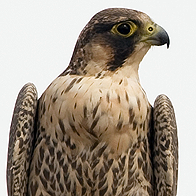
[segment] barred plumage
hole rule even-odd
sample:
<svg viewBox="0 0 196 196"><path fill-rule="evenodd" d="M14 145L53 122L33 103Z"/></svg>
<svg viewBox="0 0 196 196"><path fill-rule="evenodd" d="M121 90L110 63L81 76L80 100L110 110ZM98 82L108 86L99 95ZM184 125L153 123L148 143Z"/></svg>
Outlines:
<svg viewBox="0 0 196 196"><path fill-rule="evenodd" d="M14 112L10 132L7 173L8 191L8 196L17 195L42 196L55 195L94 195L131 196L176 195L178 160L178 148L175 118L171 102L163 95L158 97L153 108L148 101L146 94L140 85L138 73L139 64L152 45L169 45L169 38L165 30L156 24L144 13L133 10L118 8L104 10L95 15L86 26L79 36L72 58L68 67L62 74L53 81L40 98L37 106L37 95L34 85L28 83L19 93ZM23 155L19 158L18 153ZM18 113L21 118L17 117Z"/></svg>

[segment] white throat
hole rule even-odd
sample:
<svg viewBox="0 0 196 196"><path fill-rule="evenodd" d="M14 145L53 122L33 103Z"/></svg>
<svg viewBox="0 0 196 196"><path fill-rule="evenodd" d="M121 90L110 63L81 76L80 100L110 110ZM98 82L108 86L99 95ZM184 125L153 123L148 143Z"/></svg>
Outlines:
<svg viewBox="0 0 196 196"><path fill-rule="evenodd" d="M114 76L115 78L115 74L118 77L125 77L130 78L130 79L139 81L138 71L139 67L139 65L145 55L150 48L150 46L143 42L140 42L136 47L134 51L126 60L123 64L122 67L118 68L115 73Z"/></svg>

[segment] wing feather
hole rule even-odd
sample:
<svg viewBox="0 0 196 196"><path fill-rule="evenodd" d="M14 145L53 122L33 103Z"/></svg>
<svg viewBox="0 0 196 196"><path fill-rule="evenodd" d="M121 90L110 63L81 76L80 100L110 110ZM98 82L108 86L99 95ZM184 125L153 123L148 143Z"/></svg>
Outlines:
<svg viewBox="0 0 196 196"><path fill-rule="evenodd" d="M9 142L8 150L7 171L7 183L8 195L11 196L15 195L26 196L29 171L29 166L31 158L33 146L35 117L37 105L37 92L35 86L31 83L27 83L29 84L24 85L20 91L17 98L14 110L10 129Z"/></svg>
<svg viewBox="0 0 196 196"><path fill-rule="evenodd" d="M153 117L154 125L154 147L153 158L154 166L155 188L155 195L161 196L165 195L170 196L176 196L177 192L178 167L178 145L177 128L174 110L171 102L167 96L163 95L159 95L156 99L154 105Z"/></svg>

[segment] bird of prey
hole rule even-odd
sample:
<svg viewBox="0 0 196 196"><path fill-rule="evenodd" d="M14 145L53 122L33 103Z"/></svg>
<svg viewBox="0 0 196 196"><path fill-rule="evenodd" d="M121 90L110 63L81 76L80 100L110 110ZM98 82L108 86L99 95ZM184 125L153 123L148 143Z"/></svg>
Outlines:
<svg viewBox="0 0 196 196"><path fill-rule="evenodd" d="M30 83L26 84L19 93L14 110L10 133L7 168L7 183L9 196L65 196L142 196L176 196L178 167L178 146L176 122L173 107L166 95L159 95L156 99L153 108L149 102L145 92L141 87L138 75L139 64L151 46L169 44L169 37L164 29L152 21L148 15L139 11L122 8L110 8L97 13L89 22L82 31L78 39L69 65L49 86L38 100L35 85Z"/></svg>

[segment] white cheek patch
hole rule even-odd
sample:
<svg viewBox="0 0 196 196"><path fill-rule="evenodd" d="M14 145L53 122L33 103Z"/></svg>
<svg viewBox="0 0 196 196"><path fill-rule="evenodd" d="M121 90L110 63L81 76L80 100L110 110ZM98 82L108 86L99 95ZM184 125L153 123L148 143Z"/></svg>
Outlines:
<svg viewBox="0 0 196 196"><path fill-rule="evenodd" d="M113 53L111 48L108 46L104 46L104 47L99 44L93 43L94 44L87 45L86 48L88 55L88 63L85 69L87 73L87 75L96 75L96 74L107 70L107 63L111 61L113 57Z"/></svg>

